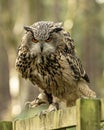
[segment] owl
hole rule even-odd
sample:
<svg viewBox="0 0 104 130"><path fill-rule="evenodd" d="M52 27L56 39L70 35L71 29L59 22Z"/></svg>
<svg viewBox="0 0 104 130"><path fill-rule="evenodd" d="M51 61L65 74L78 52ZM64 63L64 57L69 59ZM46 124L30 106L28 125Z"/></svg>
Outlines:
<svg viewBox="0 0 104 130"><path fill-rule="evenodd" d="M17 56L16 61L16 68L23 78L28 79L35 85L36 85L42 90L38 97L34 101L30 102L31 107L32 106L36 106L42 103L49 103L49 107L54 106L52 110L60 108L59 107L59 102L63 102L68 106L73 106L78 98L89 97L95 98L96 96L95 92L93 91L89 88L88 83L90 82L88 76L85 71L82 65L80 60L77 56L76 54L74 42L69 33L65 31L62 25L62 23L56 23L49 21L39 21L30 26L24 26L25 33L24 34L20 45L18 48Z"/></svg>

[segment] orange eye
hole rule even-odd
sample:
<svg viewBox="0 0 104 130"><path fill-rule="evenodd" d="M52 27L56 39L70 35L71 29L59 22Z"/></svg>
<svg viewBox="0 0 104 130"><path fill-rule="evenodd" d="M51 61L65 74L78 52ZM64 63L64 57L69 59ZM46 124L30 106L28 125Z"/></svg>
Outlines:
<svg viewBox="0 0 104 130"><path fill-rule="evenodd" d="M44 41L49 42L53 39L51 37L50 36L47 40Z"/></svg>
<svg viewBox="0 0 104 130"><path fill-rule="evenodd" d="M33 37L32 42L37 43L38 41L38 40L34 38Z"/></svg>

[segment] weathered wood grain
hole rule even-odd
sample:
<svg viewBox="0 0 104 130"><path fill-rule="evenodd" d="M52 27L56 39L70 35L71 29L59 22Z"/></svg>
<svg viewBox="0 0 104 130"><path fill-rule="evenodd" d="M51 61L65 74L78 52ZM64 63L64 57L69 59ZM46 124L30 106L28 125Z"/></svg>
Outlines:
<svg viewBox="0 0 104 130"><path fill-rule="evenodd" d="M100 130L100 126L102 129L103 123L102 124L99 122L104 121L104 99L78 99L76 105L76 106L64 109L49 113L47 115L39 117L36 113L37 112L37 108L35 112L34 113L33 110L27 114L27 117L23 115L18 117L17 120L13 122L14 127L13 130ZM39 109L38 113L40 111ZM35 113L35 116L34 114ZM24 117L26 118L23 118Z"/></svg>
<svg viewBox="0 0 104 130"><path fill-rule="evenodd" d="M76 125L76 107L70 107L72 108L68 108L61 110L53 112L50 113L45 116L42 116L41 118L38 116L36 116L32 118L22 120L18 120L14 122L14 130L21 130L19 129L24 130L24 129L27 130L44 130L57 129L66 127Z"/></svg>
<svg viewBox="0 0 104 130"><path fill-rule="evenodd" d="M100 126L101 114L101 103L99 99L81 99L77 100L77 130L100 130Z"/></svg>

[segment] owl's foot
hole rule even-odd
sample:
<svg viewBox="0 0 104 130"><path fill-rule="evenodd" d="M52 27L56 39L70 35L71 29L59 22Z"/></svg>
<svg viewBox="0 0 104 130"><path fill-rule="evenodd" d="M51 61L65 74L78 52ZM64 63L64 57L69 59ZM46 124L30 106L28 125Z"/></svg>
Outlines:
<svg viewBox="0 0 104 130"><path fill-rule="evenodd" d="M38 106L42 104L48 104L48 100L45 94L46 93L40 93L37 98L34 98L36 99L31 102L26 102L25 106L29 108L33 108Z"/></svg>
<svg viewBox="0 0 104 130"><path fill-rule="evenodd" d="M50 104L48 110L46 111L50 112L54 111L59 110L59 105L56 101L55 103Z"/></svg>
<svg viewBox="0 0 104 130"><path fill-rule="evenodd" d="M30 102L29 101L25 103L25 106L29 108L33 108L45 103L47 103L42 100L43 99L36 98L36 99Z"/></svg>
<svg viewBox="0 0 104 130"><path fill-rule="evenodd" d="M37 115L41 118L43 116L47 116L45 115L51 112L59 110L59 104L57 103L53 103L49 105L48 109L42 111Z"/></svg>

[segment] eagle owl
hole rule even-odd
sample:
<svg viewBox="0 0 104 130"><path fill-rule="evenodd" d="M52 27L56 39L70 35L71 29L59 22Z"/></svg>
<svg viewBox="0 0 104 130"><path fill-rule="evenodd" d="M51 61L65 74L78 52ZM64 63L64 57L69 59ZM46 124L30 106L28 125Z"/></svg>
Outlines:
<svg viewBox="0 0 104 130"><path fill-rule="evenodd" d="M42 91L37 98L38 100L39 101L35 100L30 104L32 105L37 103L38 105L43 99L43 103L46 99L51 106L51 104L55 104L59 101L65 102L67 106L71 106L75 105L76 98L77 99L83 97L91 97L95 98L96 96L95 92L91 90L87 84L89 81L88 75L86 73L82 65L80 60L77 56L75 50L75 46L71 37L69 33L64 30L61 23L56 23L49 21L39 21L41 22L37 22L30 26L26 26L24 27L25 31L25 33L22 39L20 46L19 45L16 61L16 68L23 78L28 79L35 85L36 83L40 89L41 88ZM56 98L57 100L54 99Z"/></svg>

